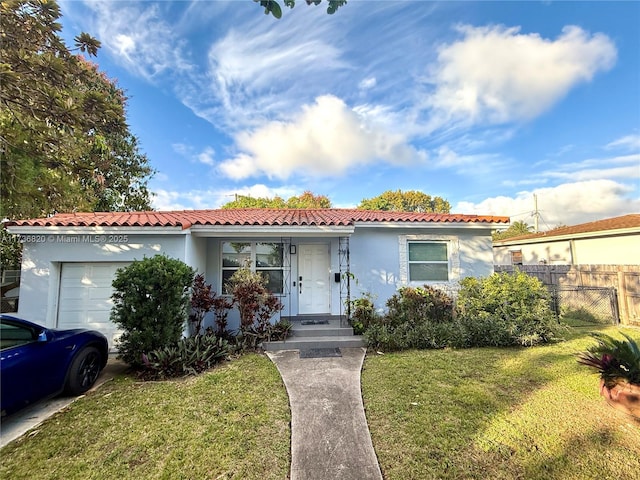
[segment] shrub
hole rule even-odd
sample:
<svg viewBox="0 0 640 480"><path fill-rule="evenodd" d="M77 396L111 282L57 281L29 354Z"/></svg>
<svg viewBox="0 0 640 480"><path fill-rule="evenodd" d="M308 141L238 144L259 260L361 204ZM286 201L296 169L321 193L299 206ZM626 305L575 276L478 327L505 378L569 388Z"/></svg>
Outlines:
<svg viewBox="0 0 640 480"><path fill-rule="evenodd" d="M129 266L119 269L112 284L114 289L112 297L114 304L109 318L123 330L119 343L119 357L134 367L140 367L142 363L142 354L174 344L181 338L187 319L190 304L189 289L193 281L195 272L182 261L161 255L157 255L151 258L135 261Z"/></svg>
<svg viewBox="0 0 640 480"><path fill-rule="evenodd" d="M522 272L511 274L506 273L494 274L483 279L469 277L462 280L457 303L458 317L466 333L465 346L486 346L533 345L551 341L557 334L559 326L550 307L550 296L546 288L537 278L529 276Z"/></svg>
<svg viewBox="0 0 640 480"><path fill-rule="evenodd" d="M229 280L226 286L228 292L232 294L234 302L238 307L240 315L240 328L241 332L255 328L259 333L264 333L272 317L278 312L282 310L284 306L275 295L271 294L266 288L264 279L260 273L251 271L248 267L244 267L235 271Z"/></svg>
<svg viewBox="0 0 640 480"><path fill-rule="evenodd" d="M393 325L399 325L403 323L419 324L427 321L434 322L450 322L453 318L453 302L452 298L442 291L427 285L420 287L404 287L400 288L398 293L394 295L388 300L386 304L388 308L387 321Z"/></svg>
<svg viewBox="0 0 640 480"><path fill-rule="evenodd" d="M260 326L260 324L251 326L240 331L234 340L236 345L237 350L243 351L246 350L256 350L262 342L274 340L283 340L289 336L291 331L292 325L288 320L280 320L274 324L268 323Z"/></svg>
<svg viewBox="0 0 640 480"><path fill-rule="evenodd" d="M192 331L195 336L201 334L202 325L205 315L212 310L215 312L217 331L217 335L224 335L227 324L227 318L229 311L233 306L233 302L223 296L218 296L212 289L211 285L205 283L204 275L200 274L195 276L192 288L191 297L191 304L192 312L189 318L192 325Z"/></svg>
<svg viewBox="0 0 640 480"><path fill-rule="evenodd" d="M415 348L419 349L432 348L443 348L457 342L461 335L459 324L453 319L453 300L445 293L435 288L426 285L422 287L403 287L387 301L388 312L383 316L372 315L363 335L370 347L389 351Z"/></svg>
<svg viewBox="0 0 640 480"><path fill-rule="evenodd" d="M192 311L189 317L192 328L193 335L199 335L201 331L203 321L206 314L213 309L216 294L213 292L211 284L205 284L205 278L203 274L199 274L195 276L191 293L191 305Z"/></svg>
<svg viewBox="0 0 640 480"><path fill-rule="evenodd" d="M155 380L197 374L212 368L215 364L226 359L229 353L229 345L227 341L212 334L205 334L181 339L174 344L159 348L142 355L143 369L140 376L148 380Z"/></svg>
<svg viewBox="0 0 640 480"><path fill-rule="evenodd" d="M376 320L377 316L373 300L373 295L370 293L364 293L362 297L357 298L350 300L348 305L349 309L351 325L356 335L360 335L367 330L372 323Z"/></svg>

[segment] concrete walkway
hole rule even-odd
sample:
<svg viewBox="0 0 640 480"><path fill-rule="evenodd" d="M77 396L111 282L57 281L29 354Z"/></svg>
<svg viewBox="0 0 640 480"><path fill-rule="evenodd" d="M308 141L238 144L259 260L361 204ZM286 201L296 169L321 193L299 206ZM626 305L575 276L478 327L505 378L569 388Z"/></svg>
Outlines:
<svg viewBox="0 0 640 480"><path fill-rule="evenodd" d="M301 358L298 350L272 351L267 354L277 367L284 381L289 397L292 416L291 427L292 434L291 443L292 455L291 480L383 480L373 447L365 416L360 387L360 374L366 349L362 348L340 348L342 357L316 358Z"/></svg>

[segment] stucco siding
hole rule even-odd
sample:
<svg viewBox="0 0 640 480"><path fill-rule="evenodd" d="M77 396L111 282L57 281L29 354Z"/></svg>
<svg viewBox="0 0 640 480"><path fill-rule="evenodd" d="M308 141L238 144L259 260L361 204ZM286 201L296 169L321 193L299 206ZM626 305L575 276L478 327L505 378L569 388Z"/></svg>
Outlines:
<svg viewBox="0 0 640 480"><path fill-rule="evenodd" d="M56 327L57 319L57 307L60 271L62 263L129 262L162 253L174 258L184 260L184 236L164 236L128 235L125 243L108 243L100 238L88 238L81 235L48 235L43 242L33 243L24 243L21 278L20 298L18 315L48 327ZM120 236L117 240L125 240Z"/></svg>
<svg viewBox="0 0 640 480"><path fill-rule="evenodd" d="M495 265L511 265L511 251L522 251L522 264L527 265L545 264L554 265L617 265L640 264L640 235L626 235L622 236L606 236L595 238L583 238L556 240L526 244L500 245L493 247Z"/></svg>
<svg viewBox="0 0 640 480"><path fill-rule="evenodd" d="M372 293L377 300L378 305L382 305L402 286L420 286L426 282L412 282L407 279L406 268L406 252L403 257L402 250L407 241L417 240L422 241L446 241L449 248L449 282L429 282L427 283L452 293L457 291L461 279L468 276L485 276L493 273L493 257L491 239L488 232L461 233L454 230L440 230L430 232L418 229L406 230L364 229L353 234L350 243L351 269L357 282L352 283L351 296L356 297L366 292Z"/></svg>

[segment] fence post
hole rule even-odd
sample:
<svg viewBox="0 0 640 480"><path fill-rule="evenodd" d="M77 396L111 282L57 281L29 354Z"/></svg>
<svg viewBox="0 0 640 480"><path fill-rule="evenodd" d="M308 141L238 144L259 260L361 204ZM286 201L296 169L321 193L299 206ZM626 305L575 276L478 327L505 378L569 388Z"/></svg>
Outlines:
<svg viewBox="0 0 640 480"><path fill-rule="evenodd" d="M620 319L618 305L618 300L617 291L615 287L610 288L610 296L609 294L611 304L611 308L614 316L614 321L616 325L620 325Z"/></svg>

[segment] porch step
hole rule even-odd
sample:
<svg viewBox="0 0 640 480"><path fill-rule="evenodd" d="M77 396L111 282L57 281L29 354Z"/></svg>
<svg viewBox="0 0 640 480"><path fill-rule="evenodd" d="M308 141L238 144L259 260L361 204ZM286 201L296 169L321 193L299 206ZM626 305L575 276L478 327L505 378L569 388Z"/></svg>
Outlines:
<svg viewBox="0 0 640 480"><path fill-rule="evenodd" d="M350 327L340 327L339 324L317 325L306 325L294 324L291 330L291 336L296 338L305 337L337 336L349 336L353 335L353 329Z"/></svg>
<svg viewBox="0 0 640 480"><path fill-rule="evenodd" d="M284 350L296 350L318 348L345 348L364 347L365 343L362 336L353 335L351 328L351 335L315 336L293 336L284 341L278 341L264 342L263 347L266 351Z"/></svg>

